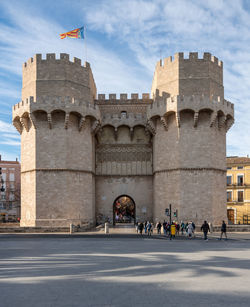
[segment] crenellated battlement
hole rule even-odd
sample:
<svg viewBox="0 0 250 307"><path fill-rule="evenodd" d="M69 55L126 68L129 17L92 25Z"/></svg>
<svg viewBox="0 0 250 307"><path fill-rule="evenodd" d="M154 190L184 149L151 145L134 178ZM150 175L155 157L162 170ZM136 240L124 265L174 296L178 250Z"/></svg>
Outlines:
<svg viewBox="0 0 250 307"><path fill-rule="evenodd" d="M157 62L154 74L151 91L151 96L154 98L157 89L161 93L166 92L168 96L183 95L187 96L194 95L203 95L211 97L214 96L219 96L224 100L223 73L223 63L216 57L207 52L203 54L202 58L199 59L198 52L190 52L188 58L184 58L184 53L180 52L175 54L174 58L171 56Z"/></svg>
<svg viewBox="0 0 250 307"><path fill-rule="evenodd" d="M185 58L183 52L179 52L174 55L174 57L170 56L161 60L157 62L156 66L157 68L160 67L164 68L171 63L174 63L178 61L184 61L187 63L188 61L193 62L197 61L198 62L208 62L216 65L222 69L223 69L223 62L221 61L216 57L207 52L203 53L203 56L201 57L200 58L198 52L189 52L189 53L188 57Z"/></svg>
<svg viewBox="0 0 250 307"><path fill-rule="evenodd" d="M23 75L22 100L24 100L30 96L34 96L35 101L39 97L44 95L55 96L69 96L74 97L92 102L96 97L96 87L92 72L89 64L87 61L83 66L80 59L75 57L70 61L69 54L61 53L59 58L56 58L56 53L46 54L44 59L41 54L37 54L33 57L23 64Z"/></svg>
<svg viewBox="0 0 250 307"><path fill-rule="evenodd" d="M13 111L20 109L28 105L32 108L33 108L33 103L35 107L38 107L45 106L45 108L57 108L60 106L68 107L77 106L84 106L88 108L95 109L99 107L94 104L72 97L68 96L64 97L58 96L49 96L45 95L45 96L38 97L35 102L33 95L20 102L16 104L12 107Z"/></svg>
<svg viewBox="0 0 250 307"><path fill-rule="evenodd" d="M52 96L45 96L39 97L36 102L33 96L31 96L24 100L13 106L12 112L13 124L19 132L21 134L24 127L28 132L32 126L36 129L37 128L36 121L36 114L41 113L45 114L47 119L50 130L55 122L51 115L56 112L63 113L65 117L65 130L68 126L69 115L72 114L76 115L79 119L79 129L80 131L85 121L86 117L88 117L97 122L100 123L101 119L101 115L98 106L94 104L69 97Z"/></svg>
<svg viewBox="0 0 250 307"><path fill-rule="evenodd" d="M121 93L120 95L120 99L117 99L117 98L116 94L109 94L107 98L105 94L98 94L98 99L95 100L95 103L99 105L114 104L116 105L121 104L148 104L152 103L153 100L150 98L150 94L148 93L142 93L141 98L140 98L138 93L134 93L130 94L130 98L129 95L126 93Z"/></svg>
<svg viewBox="0 0 250 307"><path fill-rule="evenodd" d="M23 65L23 69L27 69L30 67L28 66L34 65L38 63L45 64L57 63L58 64L62 63L64 65L67 63L71 64L72 66L76 66L81 67L85 69L90 67L90 64L87 62L83 63L85 64L83 66L82 63L81 59L74 57L73 56L73 61L70 61L70 57L69 54L64 53L60 53L60 54L59 58L56 58L56 54L54 53L48 53L50 54L46 54L45 58L42 58L42 54L35 54L34 57L29 58Z"/></svg>
<svg viewBox="0 0 250 307"><path fill-rule="evenodd" d="M217 117L218 118L222 118L218 124L220 129L222 127L221 123L225 124L228 120L227 129L229 129L233 123L234 119L234 104L226 100L221 100L221 97L212 97L212 98L202 95L194 95L190 96L178 95L170 97L162 96L157 96L156 100L147 108L148 122L155 118L159 117L166 128L167 125L166 120L168 116L174 113L176 117L178 127L181 127L180 116L181 112L193 112L194 116L194 127L196 127L198 120L200 112L207 112L210 116L211 120L210 125L212 127Z"/></svg>
<svg viewBox="0 0 250 307"><path fill-rule="evenodd" d="M154 102L147 108L149 113L151 109L153 113L161 113L162 117L166 113L170 111L179 111L187 109L193 110L194 112L198 112L199 110L206 109L214 111L215 110L221 110L223 113L233 115L234 111L234 104L224 99L222 101L220 96L214 97L211 98L203 95L195 95L189 96L179 95L168 97L164 96L158 96Z"/></svg>

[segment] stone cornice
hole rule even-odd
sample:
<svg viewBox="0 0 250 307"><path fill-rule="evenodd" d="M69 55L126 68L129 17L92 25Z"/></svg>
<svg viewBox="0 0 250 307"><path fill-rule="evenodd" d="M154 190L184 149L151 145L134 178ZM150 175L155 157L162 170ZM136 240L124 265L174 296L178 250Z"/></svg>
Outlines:
<svg viewBox="0 0 250 307"><path fill-rule="evenodd" d="M92 171L86 170L75 169L67 168L36 168L32 169L23 171L21 171L21 174L25 173L38 171L49 172L68 172L85 173L94 175L96 174Z"/></svg>
<svg viewBox="0 0 250 307"><path fill-rule="evenodd" d="M154 171L153 174L162 173L178 171L216 171L224 173L226 173L226 170L225 169L213 168L207 168L203 167L205 168L174 168L170 169L172 168L167 169L157 170Z"/></svg>

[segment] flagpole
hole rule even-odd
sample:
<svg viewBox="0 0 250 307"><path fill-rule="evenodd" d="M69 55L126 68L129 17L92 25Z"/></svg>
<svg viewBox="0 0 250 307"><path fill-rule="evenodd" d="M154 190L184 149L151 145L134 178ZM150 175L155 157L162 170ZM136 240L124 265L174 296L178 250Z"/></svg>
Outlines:
<svg viewBox="0 0 250 307"><path fill-rule="evenodd" d="M85 62L87 62L87 41L86 30L86 26L84 26L84 39L85 41L84 46L85 58Z"/></svg>

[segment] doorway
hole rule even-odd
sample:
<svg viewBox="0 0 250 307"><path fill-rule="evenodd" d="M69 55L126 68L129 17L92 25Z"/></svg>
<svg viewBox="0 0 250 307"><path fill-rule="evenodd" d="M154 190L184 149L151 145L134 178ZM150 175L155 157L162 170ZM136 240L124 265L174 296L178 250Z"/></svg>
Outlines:
<svg viewBox="0 0 250 307"><path fill-rule="evenodd" d="M235 220L234 215L235 214L234 209L227 209L227 213L228 221L229 224L235 224Z"/></svg>
<svg viewBox="0 0 250 307"><path fill-rule="evenodd" d="M115 199L113 206L113 219L114 225L116 224L131 223L135 223L136 211L135 203L133 199L130 196L126 195L121 195Z"/></svg>

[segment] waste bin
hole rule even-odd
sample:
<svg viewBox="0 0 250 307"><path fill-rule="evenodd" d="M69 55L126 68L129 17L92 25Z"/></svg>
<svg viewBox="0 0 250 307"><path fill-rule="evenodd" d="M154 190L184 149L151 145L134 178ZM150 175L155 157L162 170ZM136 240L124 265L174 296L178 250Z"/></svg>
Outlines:
<svg viewBox="0 0 250 307"><path fill-rule="evenodd" d="M171 225L171 236L175 236L176 234L176 229L175 225Z"/></svg>
<svg viewBox="0 0 250 307"><path fill-rule="evenodd" d="M74 231L74 225L72 224L70 224L70 233L71 235Z"/></svg>

